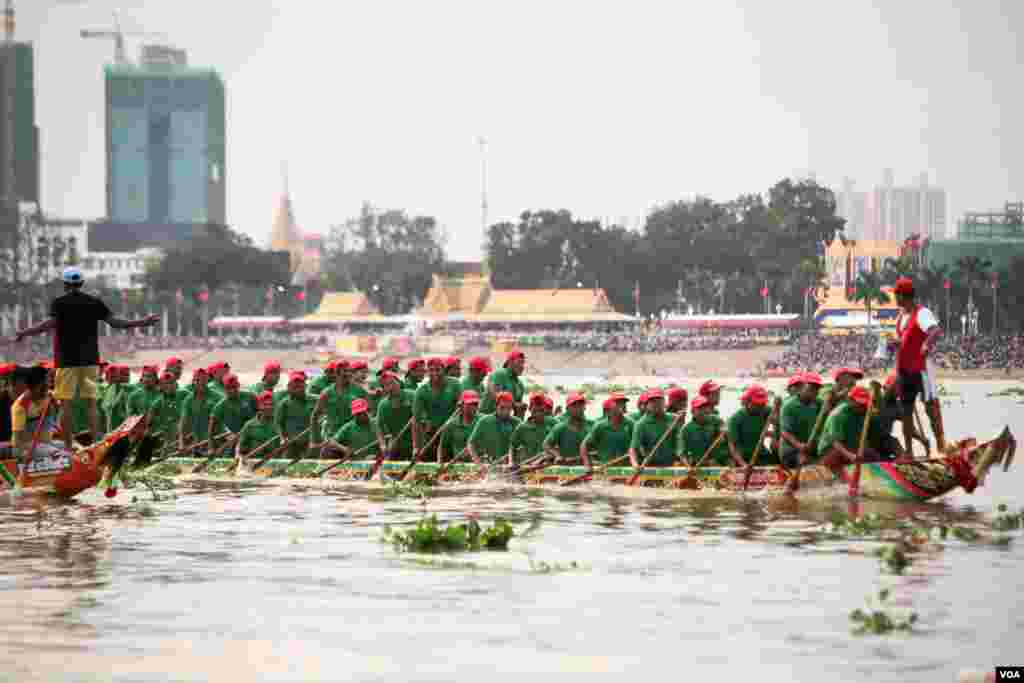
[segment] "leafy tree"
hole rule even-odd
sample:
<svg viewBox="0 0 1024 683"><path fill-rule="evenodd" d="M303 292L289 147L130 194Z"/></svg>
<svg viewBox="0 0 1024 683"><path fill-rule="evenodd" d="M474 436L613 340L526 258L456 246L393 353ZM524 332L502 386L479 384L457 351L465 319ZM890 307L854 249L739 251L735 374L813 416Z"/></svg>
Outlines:
<svg viewBox="0 0 1024 683"><path fill-rule="evenodd" d="M879 274L865 271L860 273L855 282L853 301L864 302L868 318L868 328L870 328L872 307L876 304L880 305L889 303L891 297L882 289L883 281Z"/></svg>
<svg viewBox="0 0 1024 683"><path fill-rule="evenodd" d="M326 280L331 288L344 291L361 290L384 314L400 314L408 312L420 304L431 283L432 274L439 271L444 262L443 237L435 219L428 216L410 216L403 210L380 210L365 202L359 215L332 229L325 262Z"/></svg>
<svg viewBox="0 0 1024 683"><path fill-rule="evenodd" d="M914 278L917 272L913 259L908 254L897 258L888 257L884 259L882 270L882 277L885 284L891 286L901 277Z"/></svg>
<svg viewBox="0 0 1024 683"><path fill-rule="evenodd" d="M946 292L945 285L946 281L950 279L950 270L948 266L943 265L935 268L925 266L914 275L916 297L932 310L936 312L940 310L938 306L940 302L945 303L945 317L948 325L951 314L950 308L951 292Z"/></svg>
<svg viewBox="0 0 1024 683"><path fill-rule="evenodd" d="M973 256L966 256L959 259L956 264L955 278L963 283L968 289L968 308L974 307L974 293L975 287L982 286L987 282L992 264L989 260Z"/></svg>

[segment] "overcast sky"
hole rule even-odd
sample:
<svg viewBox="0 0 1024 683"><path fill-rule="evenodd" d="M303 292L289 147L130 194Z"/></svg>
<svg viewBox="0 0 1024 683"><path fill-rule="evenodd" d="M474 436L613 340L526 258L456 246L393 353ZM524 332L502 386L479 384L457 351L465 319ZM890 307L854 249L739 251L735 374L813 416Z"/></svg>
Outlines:
<svg viewBox="0 0 1024 683"><path fill-rule="evenodd" d="M724 200L745 192L764 191L783 176L810 171L835 188L849 175L862 190L880 181L884 167L894 168L898 185L925 173L948 190L954 219L965 210L1000 208L1006 199L1024 199L1024 51L1015 30L1024 24L1024 3L1016 0L732 0L445 2L439 1L207 0L16 0L19 39L35 42L38 116L42 139L43 209L65 217L97 217L105 214L104 94L101 67L113 57L112 43L79 39L79 28L109 26L118 7L123 29L163 33L163 41L187 49L191 64L218 68L226 81L228 221L265 245L282 188L281 161L287 161L297 222L307 232L320 232L356 213L362 201L434 215L447 230L452 258L480 256L480 155L476 137L487 137L491 222L534 208L567 208L580 216L637 222L655 203L702 194ZM136 55L139 43L162 38L128 38L129 53Z"/></svg>

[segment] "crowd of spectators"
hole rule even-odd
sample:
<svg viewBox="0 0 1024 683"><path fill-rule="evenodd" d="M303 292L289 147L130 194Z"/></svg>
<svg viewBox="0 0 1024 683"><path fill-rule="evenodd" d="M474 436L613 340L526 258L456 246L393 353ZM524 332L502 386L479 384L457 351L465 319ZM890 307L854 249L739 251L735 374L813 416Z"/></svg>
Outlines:
<svg viewBox="0 0 1024 683"><path fill-rule="evenodd" d="M893 367L894 346L885 344L884 352L880 352L878 337L872 335L856 334L840 336L829 336L815 333L798 336L780 358L765 364L765 369L786 371L809 370L821 372L844 366L854 366L869 370L878 370ZM1005 334L1001 335L945 335L940 337L930 357L932 363L938 368L954 370L1024 370L1024 334Z"/></svg>
<svg viewBox="0 0 1024 683"><path fill-rule="evenodd" d="M582 352L594 351L603 352L639 352L650 353L699 350L733 350L754 348L757 343L756 337L744 335L700 335L663 333L647 335L645 334L586 334L544 335L543 342L546 350L564 350Z"/></svg>

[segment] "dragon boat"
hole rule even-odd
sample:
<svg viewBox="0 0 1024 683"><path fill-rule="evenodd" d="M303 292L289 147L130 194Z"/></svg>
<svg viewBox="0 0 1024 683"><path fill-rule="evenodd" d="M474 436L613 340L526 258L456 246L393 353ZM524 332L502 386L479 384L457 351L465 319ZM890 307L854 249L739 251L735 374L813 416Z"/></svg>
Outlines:
<svg viewBox="0 0 1024 683"><path fill-rule="evenodd" d="M140 439L144 432L143 416L135 416L127 419L122 425L99 441L88 445L75 444L74 451L67 451L62 443L51 442L38 444L32 460L26 465L19 465L15 459L0 459L0 464L18 484L20 491L27 494L53 494L62 498L70 498L100 483L105 472L117 471L131 454L132 445Z"/></svg>
<svg viewBox="0 0 1024 683"><path fill-rule="evenodd" d="M955 443L946 454L906 463L886 462L863 464L860 479L860 494L868 498L912 502L929 501L961 487L970 492L983 483L992 467L999 464L1007 471L1014 457L1016 442L1008 427L995 438L980 444L971 439ZM412 468L415 478L441 482L478 482L493 472L519 476L528 485L556 485L582 479L613 485L624 485L638 471L631 467L613 467L592 472L583 466L554 466L518 473L505 467L490 466L486 470L474 463L453 463L438 476L442 465L422 461ZM645 468L639 478L639 485L666 489L718 491L724 495L735 495L743 488L744 470L730 467L704 467L694 470L686 466ZM261 477L315 478L319 472L335 464L336 460L306 459L299 460L271 459L250 474ZM799 472L801 492L816 491L848 482L853 475L854 466L846 466L838 478L827 466L804 466ZM790 473L780 467L754 467L748 486L751 491L783 491ZM322 476L331 481L363 481L374 468L374 461L350 461L338 465ZM195 465L206 462L204 458L176 457L159 462L160 473L169 476L189 474ZM409 470L410 462L390 461L380 465L381 481L395 481ZM212 475L236 472L236 461L232 458L218 458L208 463L208 473Z"/></svg>

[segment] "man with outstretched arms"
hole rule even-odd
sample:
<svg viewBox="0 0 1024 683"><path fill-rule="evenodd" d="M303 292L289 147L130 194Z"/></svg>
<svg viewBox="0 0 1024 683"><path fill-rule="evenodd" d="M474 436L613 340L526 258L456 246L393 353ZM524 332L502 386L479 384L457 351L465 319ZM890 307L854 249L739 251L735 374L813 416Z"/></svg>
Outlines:
<svg viewBox="0 0 1024 683"><path fill-rule="evenodd" d="M919 394L922 399L940 452L945 452L946 444L940 403L936 391L933 372L929 367L928 356L942 332L936 317L928 308L916 303L914 285L910 278L899 278L894 289L901 312L896 325L896 333L899 340L899 348L896 354L896 365L901 397L905 410L902 421L905 450L912 453L913 425L913 406Z"/></svg>

